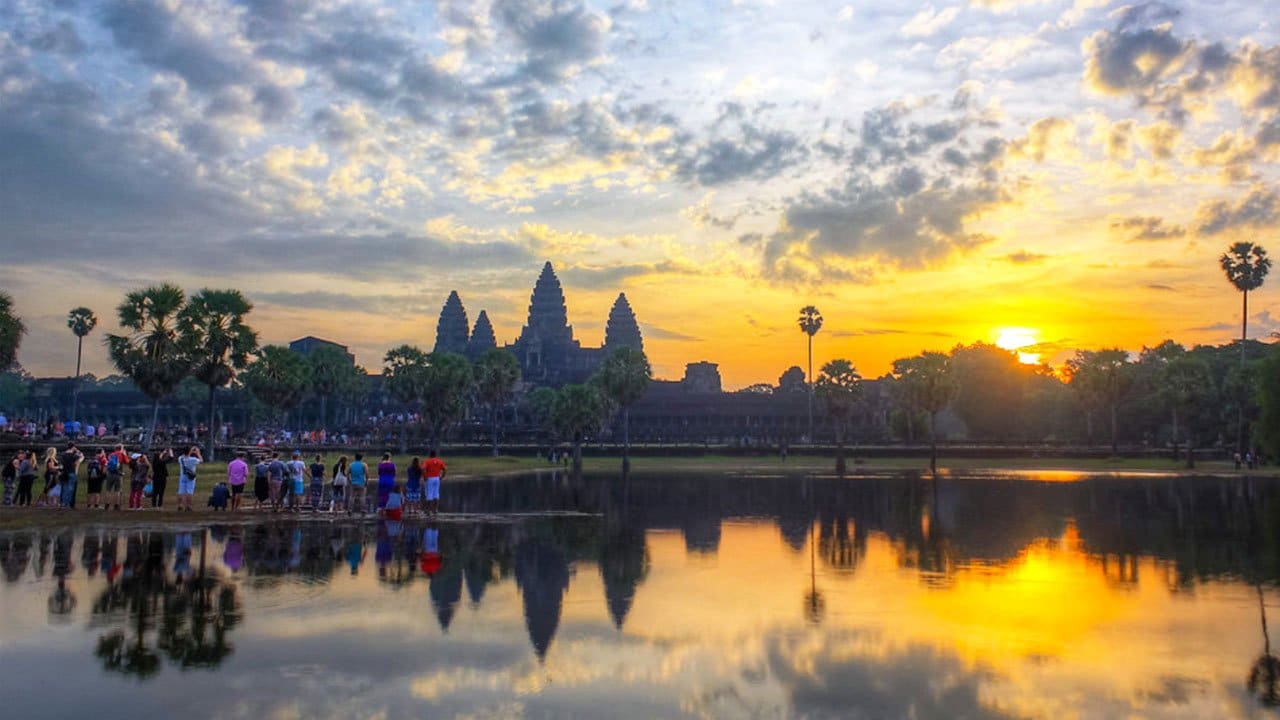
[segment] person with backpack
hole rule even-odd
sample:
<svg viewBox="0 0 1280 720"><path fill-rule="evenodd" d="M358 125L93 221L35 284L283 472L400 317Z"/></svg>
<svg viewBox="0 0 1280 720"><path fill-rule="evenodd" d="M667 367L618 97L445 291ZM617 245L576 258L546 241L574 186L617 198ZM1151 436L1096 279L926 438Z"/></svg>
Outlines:
<svg viewBox="0 0 1280 720"><path fill-rule="evenodd" d="M347 484L348 460L346 456L342 455L334 466L332 471L331 486L331 496L330 511L331 513L338 509L346 509L345 493Z"/></svg>
<svg viewBox="0 0 1280 720"><path fill-rule="evenodd" d="M198 467L202 461L200 449L196 446L191 446L183 456L179 458L179 469L180 473L177 497L178 505L178 511L192 512L192 498L195 492Z"/></svg>
<svg viewBox="0 0 1280 720"><path fill-rule="evenodd" d="M108 508L113 505L116 510L120 510L120 499L122 484L123 469L128 466L130 459L124 449L124 444L119 444L107 458L106 471L106 480L104 484L104 493L107 497L103 508Z"/></svg>
<svg viewBox="0 0 1280 720"><path fill-rule="evenodd" d="M87 487L86 498L86 508L93 509L100 507L101 492L105 478L105 471L107 459L104 449L99 449L94 457L85 462Z"/></svg>

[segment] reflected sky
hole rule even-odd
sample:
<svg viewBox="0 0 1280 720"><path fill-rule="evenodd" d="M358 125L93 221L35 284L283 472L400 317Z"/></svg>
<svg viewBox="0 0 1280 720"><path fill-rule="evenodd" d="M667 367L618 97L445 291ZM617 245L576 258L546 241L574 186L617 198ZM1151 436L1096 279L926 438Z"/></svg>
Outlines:
<svg viewBox="0 0 1280 720"><path fill-rule="evenodd" d="M571 478L547 475L456 484L449 502L469 520L346 523L307 519L262 525L48 531L0 534L0 665L19 688L53 682L57 691L8 696L15 717L165 717L181 706L189 717L916 717L1271 717L1280 662L1269 659L1261 612L1280 614L1280 484L1236 478L946 478L935 484L906 475L842 481L805 477Z"/></svg>

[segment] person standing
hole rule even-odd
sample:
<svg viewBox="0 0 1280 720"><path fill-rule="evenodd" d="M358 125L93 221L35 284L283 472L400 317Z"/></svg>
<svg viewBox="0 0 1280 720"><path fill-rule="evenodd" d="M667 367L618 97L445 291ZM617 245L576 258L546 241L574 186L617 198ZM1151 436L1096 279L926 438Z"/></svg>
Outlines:
<svg viewBox="0 0 1280 720"><path fill-rule="evenodd" d="M312 510L319 513L322 504L324 492L324 485L325 467L322 461L322 456L317 454L314 458L313 463L309 466L310 476L310 490Z"/></svg>
<svg viewBox="0 0 1280 720"><path fill-rule="evenodd" d="M258 457L254 466L255 478L255 486L254 490L255 500L255 510L261 510L270 497L270 487L268 479L269 465L268 458L264 455Z"/></svg>
<svg viewBox="0 0 1280 720"><path fill-rule="evenodd" d="M120 497L122 485L122 476L125 467L129 464L130 460L124 449L123 444L119 444L107 458L106 473L106 481L104 487L104 493L107 497L104 507L110 507L113 503L116 510L120 510Z"/></svg>
<svg viewBox="0 0 1280 720"><path fill-rule="evenodd" d="M300 451L294 451L291 460L288 464L289 483L291 492L289 505L292 512L299 512L301 508L301 501L306 492L306 476L307 472L306 463L302 460Z"/></svg>
<svg viewBox="0 0 1280 720"><path fill-rule="evenodd" d="M330 510L331 513L338 509L346 509L345 491L347 483L348 461L347 457L343 454L333 468L331 483L332 484Z"/></svg>
<svg viewBox="0 0 1280 720"><path fill-rule="evenodd" d="M443 479L447 472L447 467L443 460L437 456L437 451L431 450L428 458L423 464L423 473L426 478L425 495L427 512L433 516L438 513L441 485Z"/></svg>
<svg viewBox="0 0 1280 720"><path fill-rule="evenodd" d="M78 476L80 465L85 459L83 454L76 446L74 442L68 442L61 460L63 489L61 499L62 507L74 509L76 494L78 487Z"/></svg>
<svg viewBox="0 0 1280 720"><path fill-rule="evenodd" d="M203 460L199 448L192 445L185 454L178 461L180 471L177 498L179 512L185 509L188 513L192 511L192 498L195 492L198 467Z"/></svg>
<svg viewBox="0 0 1280 720"><path fill-rule="evenodd" d="M417 457L413 457L407 469L407 480L405 488L405 508L409 514L422 509L422 471L421 460Z"/></svg>
<svg viewBox="0 0 1280 720"><path fill-rule="evenodd" d="M50 505L50 493L58 484L61 471L61 466L57 456L57 450L53 447L48 447L43 458L45 484L41 494L36 500L36 505Z"/></svg>
<svg viewBox="0 0 1280 720"><path fill-rule="evenodd" d="M377 467L378 475L378 489L377 506L380 511L385 508L389 495L396 483L396 467L394 463L391 459L390 453L384 453L380 462Z"/></svg>
<svg viewBox="0 0 1280 720"><path fill-rule="evenodd" d="M244 452L237 452L234 458L228 465L227 476L231 497L230 507L233 512L239 510L249 471Z"/></svg>
<svg viewBox="0 0 1280 720"><path fill-rule="evenodd" d="M142 510L145 499L145 488L150 477L150 461L145 453L138 453L131 460L131 468L129 506L130 510Z"/></svg>
<svg viewBox="0 0 1280 720"><path fill-rule="evenodd" d="M15 498L15 505L29 507L32 503L33 486L38 472L36 462L31 450L19 451L19 463L17 471L18 481L18 489Z"/></svg>
<svg viewBox="0 0 1280 720"><path fill-rule="evenodd" d="M86 505L89 509L99 508L103 483L105 478L106 454L104 450L99 448L95 456L86 462L86 478L87 482Z"/></svg>
<svg viewBox="0 0 1280 720"><path fill-rule="evenodd" d="M274 451L271 456L271 461L268 466L268 478L270 502L273 512L279 512L282 502L283 485L287 471L284 462L280 460L279 451Z"/></svg>
<svg viewBox="0 0 1280 720"><path fill-rule="evenodd" d="M17 470L19 462L19 455L15 455L10 461L5 463L2 470L4 491L3 500L3 506L9 506L14 505L17 479Z"/></svg>
<svg viewBox="0 0 1280 720"><path fill-rule="evenodd" d="M151 461L151 477L153 490L151 500L153 508L162 508L169 475L169 466L175 457L172 448L167 448L163 450L155 452Z"/></svg>
<svg viewBox="0 0 1280 720"><path fill-rule="evenodd" d="M349 480L351 495L348 505L348 514L358 508L362 515L367 511L366 500L367 466L363 459L362 453L355 453L354 459L349 468Z"/></svg>

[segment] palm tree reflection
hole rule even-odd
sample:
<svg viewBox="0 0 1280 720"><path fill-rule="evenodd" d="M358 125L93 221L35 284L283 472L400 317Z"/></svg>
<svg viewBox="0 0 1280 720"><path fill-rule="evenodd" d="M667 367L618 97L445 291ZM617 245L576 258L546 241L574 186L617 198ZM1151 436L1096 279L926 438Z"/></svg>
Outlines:
<svg viewBox="0 0 1280 720"><path fill-rule="evenodd" d="M1262 587L1258 584L1257 589L1264 643L1264 653L1254 662L1249 675L1247 685L1250 692L1256 696L1262 704L1269 707L1280 705L1280 659L1271 654L1264 599Z"/></svg>

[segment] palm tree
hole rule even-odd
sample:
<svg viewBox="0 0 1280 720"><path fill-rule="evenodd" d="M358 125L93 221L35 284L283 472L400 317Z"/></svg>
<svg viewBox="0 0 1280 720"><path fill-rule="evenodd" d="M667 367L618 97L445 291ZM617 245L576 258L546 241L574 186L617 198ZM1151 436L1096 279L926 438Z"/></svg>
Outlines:
<svg viewBox="0 0 1280 720"><path fill-rule="evenodd" d="M179 328L186 345L191 348L193 365L192 376L208 387L207 418L208 445L205 456L206 461L214 460L216 390L231 383L238 372L247 366L251 354L257 349L258 336L244 321L253 306L240 291L232 289L219 290L203 289L191 298L179 316Z"/></svg>
<svg viewBox="0 0 1280 720"><path fill-rule="evenodd" d="M426 394L428 367L428 354L417 346L402 345L387 352L384 358L384 370L383 374L388 392L396 401L419 410ZM400 436L400 452L407 452L409 423L405 422L402 426Z"/></svg>
<svg viewBox="0 0 1280 720"><path fill-rule="evenodd" d="M309 385L309 366L302 356L283 346L268 345L260 348L257 358L246 366L241 376L241 382L257 400L278 413L286 413L302 401Z"/></svg>
<svg viewBox="0 0 1280 720"><path fill-rule="evenodd" d="M149 452L153 442L161 399L169 395L190 371L192 366L190 348L185 345L178 328L178 317L184 305L185 295L180 288L168 283L130 292L117 309L119 325L127 334L106 337L110 357L118 370L133 381L139 389L153 401L153 414L143 451Z"/></svg>
<svg viewBox="0 0 1280 720"><path fill-rule="evenodd" d="M476 361L473 367L477 396L489 406L492 434L492 456L497 457L499 453L498 446L499 411L502 405L509 401L521 376L519 365L514 355L505 349L493 348L484 352Z"/></svg>
<svg viewBox="0 0 1280 720"><path fill-rule="evenodd" d="M808 371L806 376L808 393L808 437L811 445L813 442L813 387L812 344L813 338L822 327L823 319L818 309L814 306L809 305L801 308L798 323L799 327L808 337Z"/></svg>
<svg viewBox="0 0 1280 720"><path fill-rule="evenodd" d="M582 470L582 444L586 435L597 429L605 417L607 408L605 400L593 384L569 384L561 388L557 394L553 412L554 423L558 431L571 438L573 449L573 469L575 473Z"/></svg>
<svg viewBox="0 0 1280 720"><path fill-rule="evenodd" d="M836 472L843 475L847 469L844 454L844 444L846 431L862 393L862 378L850 361L845 359L837 359L824 364L816 384L816 390L834 427L837 445Z"/></svg>
<svg viewBox="0 0 1280 720"><path fill-rule="evenodd" d="M352 363L345 353L336 347L324 345L316 348L307 357L311 370L311 389L320 398L320 426L325 428L328 422L327 406L329 398L340 392L345 384L350 382Z"/></svg>
<svg viewBox="0 0 1280 720"><path fill-rule="evenodd" d="M628 347L622 347L612 353L602 364L599 374L601 388L608 399L622 408L623 414L623 430L624 446L622 468L624 473L630 470L629 413L630 405L636 402L645 394L652 377L650 362L642 351Z"/></svg>
<svg viewBox="0 0 1280 720"><path fill-rule="evenodd" d="M1232 244L1219 259L1220 265L1230 283L1242 293L1241 368L1245 366L1246 356L1248 292L1261 287L1271 266L1271 261L1267 256L1264 248L1249 242L1241 241ZM1238 405L1237 432L1237 451L1243 453L1243 400Z"/></svg>
<svg viewBox="0 0 1280 720"><path fill-rule="evenodd" d="M77 338L77 358L70 420L78 420L77 412L79 387L81 369L83 338L89 334L96 326L98 322L96 316L91 309L82 306L73 309L68 313L67 323L68 327Z"/></svg>
<svg viewBox="0 0 1280 720"><path fill-rule="evenodd" d="M929 413L931 450L930 469L936 473L937 446L936 417L953 399L957 389L950 357L940 352L925 352L918 356L893 361L893 374L906 388L912 399L911 405Z"/></svg>
<svg viewBox="0 0 1280 720"><path fill-rule="evenodd" d="M16 355L22 339L28 329L19 317L14 314L13 299L8 293L0 290L0 370L7 370L16 361Z"/></svg>
<svg viewBox="0 0 1280 720"><path fill-rule="evenodd" d="M462 417L466 409L468 396L473 385L473 375L471 366L464 356L447 352L432 352L427 357L427 367L423 414L431 434L432 443L431 448L438 452L443 435L448 427Z"/></svg>

